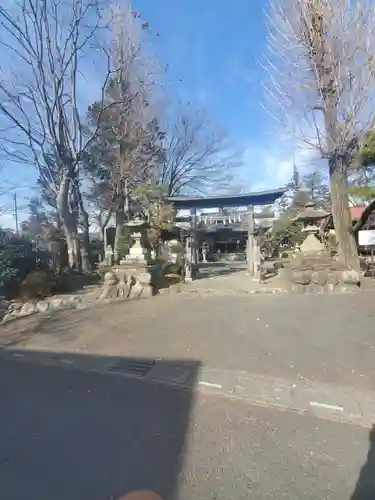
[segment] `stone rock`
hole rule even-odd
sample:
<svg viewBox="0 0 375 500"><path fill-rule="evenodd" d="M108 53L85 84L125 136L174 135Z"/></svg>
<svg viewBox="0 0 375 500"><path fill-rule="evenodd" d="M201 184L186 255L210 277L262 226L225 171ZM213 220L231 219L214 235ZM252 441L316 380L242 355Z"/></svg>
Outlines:
<svg viewBox="0 0 375 500"><path fill-rule="evenodd" d="M8 323L10 321L17 319L20 315L19 316L19 311L11 311L13 312L9 312L6 314L4 316L1 323L2 324Z"/></svg>
<svg viewBox="0 0 375 500"><path fill-rule="evenodd" d="M353 283L339 283L335 288L335 292L342 293L355 293L360 290L359 289L358 285Z"/></svg>
<svg viewBox="0 0 375 500"><path fill-rule="evenodd" d="M359 273L355 270L346 270L341 272L341 277L340 281L346 284L350 284L359 285L360 281L360 277Z"/></svg>
<svg viewBox="0 0 375 500"><path fill-rule="evenodd" d="M328 274L327 285L330 285L332 289L331 291L333 291L333 289L337 284L339 281L338 272L336 271L332 272L331 272Z"/></svg>
<svg viewBox="0 0 375 500"><path fill-rule="evenodd" d="M81 295L72 295L69 300L75 304L79 302L83 302L81 301L84 300L85 296ZM87 296L89 296L88 294Z"/></svg>
<svg viewBox="0 0 375 500"><path fill-rule="evenodd" d="M120 298L124 299L128 298L130 289L131 288L128 284L127 282L120 282L117 286L117 297Z"/></svg>
<svg viewBox="0 0 375 500"><path fill-rule="evenodd" d="M75 308L78 302L79 302L82 300L82 296L72 295L70 296L65 297L61 300L63 300L63 306Z"/></svg>
<svg viewBox="0 0 375 500"><path fill-rule="evenodd" d="M324 271L314 271L313 273L312 271L311 280L313 284L315 284L323 286L327 283L328 277L328 273Z"/></svg>
<svg viewBox="0 0 375 500"><path fill-rule="evenodd" d="M105 273L104 278L104 282L109 285L114 285L118 283L118 279L116 275L113 271L109 271Z"/></svg>
<svg viewBox="0 0 375 500"><path fill-rule="evenodd" d="M37 312L36 304L30 302L26 302L22 307L19 314L21 315L19 316L28 316Z"/></svg>
<svg viewBox="0 0 375 500"><path fill-rule="evenodd" d="M324 293L324 286L315 283L311 283L305 287L306 291L306 293L313 294L319 294Z"/></svg>
<svg viewBox="0 0 375 500"><path fill-rule="evenodd" d="M91 304L82 302L78 302L76 305L76 309L78 310L82 310L90 308Z"/></svg>
<svg viewBox="0 0 375 500"><path fill-rule="evenodd" d="M142 284L143 285L149 285L151 282L151 274L147 272L142 272L138 274L137 277L138 282Z"/></svg>
<svg viewBox="0 0 375 500"><path fill-rule="evenodd" d="M106 281L105 284L111 286L116 285L118 284L118 280L108 280L110 281Z"/></svg>
<svg viewBox="0 0 375 500"><path fill-rule="evenodd" d="M104 287L103 291L99 298L99 300L103 300L114 299L118 297L119 290L117 284L110 284L106 283Z"/></svg>
<svg viewBox="0 0 375 500"><path fill-rule="evenodd" d="M326 287L326 291L331 293L335 291L337 283L327 283Z"/></svg>
<svg viewBox="0 0 375 500"><path fill-rule="evenodd" d="M39 301L36 305L37 312L42 312L40 313L46 312L49 308L49 302L47 301Z"/></svg>
<svg viewBox="0 0 375 500"><path fill-rule="evenodd" d="M306 286L301 284L293 284L290 290L293 293L304 294L306 291Z"/></svg>
<svg viewBox="0 0 375 500"><path fill-rule="evenodd" d="M143 296L144 288L141 283L137 281L131 288L129 294L129 298L136 298L142 296Z"/></svg>
<svg viewBox="0 0 375 500"><path fill-rule="evenodd" d="M142 284L143 288L141 296L144 297L150 297L154 296L157 292L157 290L153 287L149 285L145 285L144 287Z"/></svg>
<svg viewBox="0 0 375 500"><path fill-rule="evenodd" d="M63 309L69 309L76 308L76 302L71 298L67 297L69 298L64 298L60 307Z"/></svg>
<svg viewBox="0 0 375 500"><path fill-rule="evenodd" d="M295 270L292 272L291 281L296 284L306 285L310 283L311 282L311 278L307 272Z"/></svg>
<svg viewBox="0 0 375 500"><path fill-rule="evenodd" d="M314 234L311 233L307 235L307 236L303 242L300 247L301 252L304 253L319 253L324 251L324 246Z"/></svg>
<svg viewBox="0 0 375 500"><path fill-rule="evenodd" d="M57 297L49 299L49 303L51 308L56 309L61 307L63 303L63 299Z"/></svg>
<svg viewBox="0 0 375 500"><path fill-rule="evenodd" d="M21 302L11 302L9 306L9 310L16 311L21 310L23 306L23 303Z"/></svg>

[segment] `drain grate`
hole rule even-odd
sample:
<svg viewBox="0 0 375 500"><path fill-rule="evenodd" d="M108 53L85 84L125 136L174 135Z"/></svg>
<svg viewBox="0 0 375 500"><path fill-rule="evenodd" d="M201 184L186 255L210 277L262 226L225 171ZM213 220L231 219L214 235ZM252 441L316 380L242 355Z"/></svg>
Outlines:
<svg viewBox="0 0 375 500"><path fill-rule="evenodd" d="M121 359L107 369L107 371L118 372L132 375L141 377L146 375L151 369L155 364L155 360L150 360L128 359Z"/></svg>

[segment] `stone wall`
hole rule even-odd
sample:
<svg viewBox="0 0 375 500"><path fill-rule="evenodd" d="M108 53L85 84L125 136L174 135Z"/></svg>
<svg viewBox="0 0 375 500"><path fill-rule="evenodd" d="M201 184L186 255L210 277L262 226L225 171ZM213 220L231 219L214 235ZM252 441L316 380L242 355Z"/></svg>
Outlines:
<svg viewBox="0 0 375 500"><path fill-rule="evenodd" d="M336 293L355 292L359 290L360 286L360 276L358 271L342 268L339 264L335 263L331 265L311 265L313 266L303 265L289 266L279 269L279 275L286 284L288 291L295 293Z"/></svg>
<svg viewBox="0 0 375 500"><path fill-rule="evenodd" d="M85 309L94 307L101 303L105 303L113 301L130 300L136 298L145 298L153 295L166 284L163 280L163 274L160 266L151 266L147 270L143 267L135 268L127 266L126 270L120 266L119 267L105 273L102 285L98 286L89 286L77 293L56 295L39 300L16 300L8 302L3 301L1 312L3 324L9 321L37 313L49 313L55 310L66 309Z"/></svg>

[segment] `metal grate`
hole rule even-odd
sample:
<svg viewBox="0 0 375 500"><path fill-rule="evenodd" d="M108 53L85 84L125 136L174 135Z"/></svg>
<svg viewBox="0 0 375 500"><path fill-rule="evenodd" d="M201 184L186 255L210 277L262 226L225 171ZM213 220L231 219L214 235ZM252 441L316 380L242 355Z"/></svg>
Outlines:
<svg viewBox="0 0 375 500"><path fill-rule="evenodd" d="M121 359L107 369L108 371L117 372L128 374L141 377L145 376L151 369L155 365L155 360L150 360L128 359Z"/></svg>

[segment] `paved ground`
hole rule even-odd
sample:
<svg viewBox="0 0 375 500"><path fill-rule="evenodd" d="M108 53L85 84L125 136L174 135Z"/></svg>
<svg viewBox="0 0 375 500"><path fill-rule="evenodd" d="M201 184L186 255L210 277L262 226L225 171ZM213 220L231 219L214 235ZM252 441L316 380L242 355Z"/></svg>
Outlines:
<svg viewBox="0 0 375 500"><path fill-rule="evenodd" d="M351 295L248 295L236 292L243 289L243 270L231 275L221 274L212 280L198 280L193 287L215 287L222 292L164 296L152 299L112 304L85 311L64 311L43 320L33 318L32 333L24 322L3 327L0 363L0 490L6 500L23 500L31 491L37 500L102 500L137 487L152 487L169 499L224 498L366 500L375 499L375 450L369 442L369 429L358 425L375 423L374 293L367 292ZM107 368L116 364L118 357L159 360L142 380L108 373ZM309 406L311 402L339 404L346 410L321 408L315 413L336 421L317 419ZM302 414L268 407L269 404L306 411ZM154 382L164 377L178 386ZM189 367L190 379L184 383L184 368ZM353 420L348 415L348 410L359 413ZM352 420L356 424L344 424L336 420Z"/></svg>
<svg viewBox="0 0 375 500"><path fill-rule="evenodd" d="M213 395L197 394L194 387L190 391L128 379L115 375L97 374L25 362L2 360L0 369L0 402L0 479L1 497L7 500L23 500L27 498L42 500L103 500L113 498L122 492L143 487L153 488L167 499L193 500L199 499L274 499L287 498L291 500L325 499L336 500L369 500L374 498L375 451L369 445L368 429L316 419L309 416L250 406L246 402Z"/></svg>
<svg viewBox="0 0 375 500"><path fill-rule="evenodd" d="M198 278L185 287L184 290L194 289L203 292L210 290L223 293L234 292L260 292L266 290L280 290L285 289L285 285L275 273L273 261L265 264L266 273L261 284L257 281L249 278L246 263L240 262L222 262L220 263L201 264L199 271Z"/></svg>
<svg viewBox="0 0 375 500"><path fill-rule="evenodd" d="M311 296L280 294L272 295L232 296L198 295L159 297L152 300L115 304L92 310L60 313L40 326L36 335L20 343L16 347L59 351L88 352L101 354L164 358L185 358L198 359L206 366L245 371L295 380L310 380L337 384L375 388L375 375L374 296L371 292L354 295Z"/></svg>

